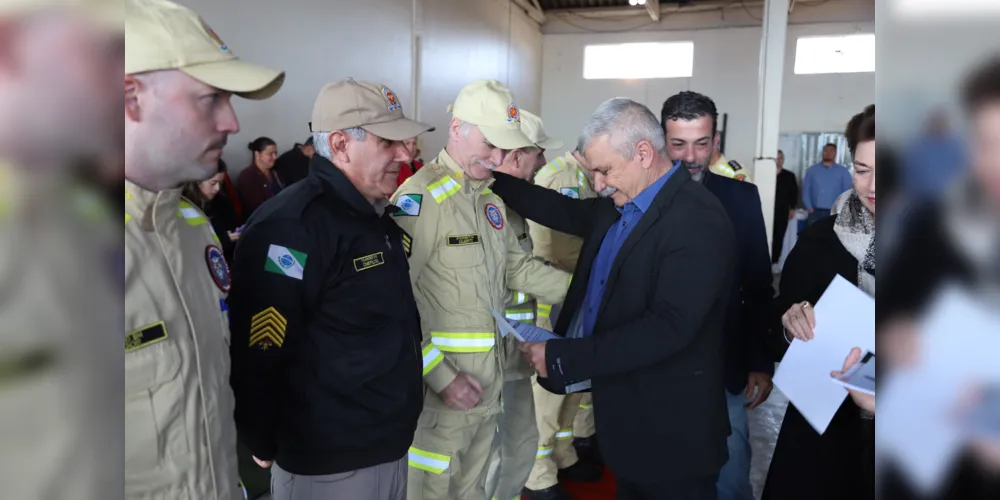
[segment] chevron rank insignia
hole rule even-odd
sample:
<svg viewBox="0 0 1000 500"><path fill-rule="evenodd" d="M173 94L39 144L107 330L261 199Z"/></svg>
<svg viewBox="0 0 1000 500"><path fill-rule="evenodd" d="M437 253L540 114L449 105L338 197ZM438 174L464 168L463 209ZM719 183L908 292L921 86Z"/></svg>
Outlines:
<svg viewBox="0 0 1000 500"><path fill-rule="evenodd" d="M412 237L405 231L401 230L402 242L405 255L409 258L412 254Z"/></svg>
<svg viewBox="0 0 1000 500"><path fill-rule="evenodd" d="M254 315L251 320L249 345L250 347L259 346L261 350L265 351L272 347L281 347L285 339L285 334L287 325L287 321L273 306L268 308Z"/></svg>

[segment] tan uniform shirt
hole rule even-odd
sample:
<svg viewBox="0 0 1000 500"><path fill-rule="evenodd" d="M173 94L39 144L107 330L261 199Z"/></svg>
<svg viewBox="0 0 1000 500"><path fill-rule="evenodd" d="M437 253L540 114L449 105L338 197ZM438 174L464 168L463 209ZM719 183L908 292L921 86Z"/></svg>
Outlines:
<svg viewBox="0 0 1000 500"><path fill-rule="evenodd" d="M548 301L561 302L567 290L570 275L533 258L522 250L502 200L487 188L488 181L469 180L445 150L397 189L392 200L403 212L394 219L404 231L404 249L409 257L411 280L421 317L423 335L424 379L429 389L424 411L451 411L437 395L462 371L472 375L484 386L483 403L473 412L498 413L506 354L495 346L504 345L490 310L504 311L508 288L521 290Z"/></svg>
<svg viewBox="0 0 1000 500"><path fill-rule="evenodd" d="M571 154L567 154L553 160L539 170L535 178L536 185L557 191L564 195L579 199L589 199L598 197L582 167ZM552 263L561 269L571 272L575 270L583 240L578 237L559 232L533 222L529 222L531 239L534 246L534 255Z"/></svg>
<svg viewBox="0 0 1000 500"><path fill-rule="evenodd" d="M734 160L730 160L720 153L718 158L710 167L710 171L715 174L734 179L747 182L752 182L748 172L743 166Z"/></svg>
<svg viewBox="0 0 1000 500"><path fill-rule="evenodd" d="M0 497L14 499L105 500L121 496L122 471L117 464L121 461L121 375L117 368L123 356L116 332L121 326L121 317L116 313L121 295L121 243L103 199L62 179L0 167L0 368Z"/></svg>
<svg viewBox="0 0 1000 500"><path fill-rule="evenodd" d="M522 291L508 290L506 314L506 318L534 325L538 316L536 299L529 294ZM507 336L505 340L505 351L507 358L505 369L505 377L506 381L526 379L534 375L534 369L518 351L518 340L512 336ZM507 207L507 223L516 235L521 250L530 256L534 250L525 219L511 209Z"/></svg>
<svg viewBox="0 0 1000 500"><path fill-rule="evenodd" d="M228 319L224 301L230 283L229 271L206 215L182 198L178 189L153 193L126 182L125 201L125 493L126 498L177 498L234 500L244 497L238 480L233 394L229 384L230 368Z"/></svg>

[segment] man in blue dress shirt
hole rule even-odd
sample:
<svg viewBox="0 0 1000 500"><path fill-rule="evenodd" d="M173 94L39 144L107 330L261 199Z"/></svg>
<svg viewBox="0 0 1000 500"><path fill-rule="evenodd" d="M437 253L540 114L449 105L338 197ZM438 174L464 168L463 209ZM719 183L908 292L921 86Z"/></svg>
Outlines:
<svg viewBox="0 0 1000 500"><path fill-rule="evenodd" d="M822 161L811 167L806 171L802 189L803 204L809 213L807 225L830 215L832 207L839 196L852 188L852 177L847 168L835 162L837 154L837 146L831 142L822 149Z"/></svg>

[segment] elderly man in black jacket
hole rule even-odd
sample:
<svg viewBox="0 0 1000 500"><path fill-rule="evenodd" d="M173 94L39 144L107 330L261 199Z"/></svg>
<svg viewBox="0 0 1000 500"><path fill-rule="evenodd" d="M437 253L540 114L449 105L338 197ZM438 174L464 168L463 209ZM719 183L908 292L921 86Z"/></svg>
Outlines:
<svg viewBox="0 0 1000 500"><path fill-rule="evenodd" d="M606 462L618 479L618 499L715 499L717 474L728 457L726 441L730 429L724 387L723 339L726 311L736 267L734 230L721 203L683 169L669 162L664 135L655 116L647 107L627 99L612 99L599 106L583 131L584 153L600 199L576 200L498 173L492 190L519 214L556 230L585 238L580 258L555 331L566 339L524 344L520 347L549 387L557 392L591 379L596 411L595 419Z"/></svg>

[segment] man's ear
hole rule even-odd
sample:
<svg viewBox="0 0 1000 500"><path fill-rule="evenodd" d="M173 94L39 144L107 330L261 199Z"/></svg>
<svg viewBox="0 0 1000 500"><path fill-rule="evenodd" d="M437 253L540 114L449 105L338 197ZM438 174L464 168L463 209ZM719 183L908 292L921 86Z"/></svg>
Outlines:
<svg viewBox="0 0 1000 500"><path fill-rule="evenodd" d="M332 153L332 160L336 163L347 164L350 160L350 158L347 150L348 140L347 134L339 130L333 132L328 136L329 146Z"/></svg>
<svg viewBox="0 0 1000 500"><path fill-rule="evenodd" d="M143 82L132 75L124 75L124 99L125 115L126 119L135 122L139 122L141 118L141 107L139 101L139 94L143 86Z"/></svg>
<svg viewBox="0 0 1000 500"><path fill-rule="evenodd" d="M449 135L451 139L456 140L460 139L461 131L461 127L462 121L456 118L452 118L449 125Z"/></svg>
<svg viewBox="0 0 1000 500"><path fill-rule="evenodd" d="M712 150L717 152L721 141L721 135L719 132L715 132L713 140L713 146Z"/></svg>
<svg viewBox="0 0 1000 500"><path fill-rule="evenodd" d="M647 169L651 167L654 162L654 158L656 154L655 150L650 142L646 140L641 140L636 147L636 155L643 169Z"/></svg>

